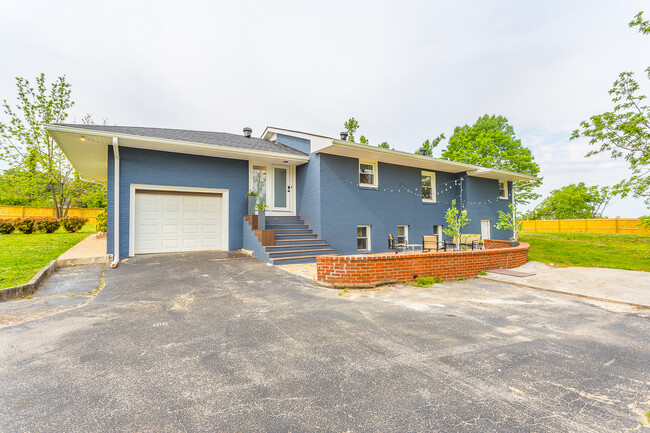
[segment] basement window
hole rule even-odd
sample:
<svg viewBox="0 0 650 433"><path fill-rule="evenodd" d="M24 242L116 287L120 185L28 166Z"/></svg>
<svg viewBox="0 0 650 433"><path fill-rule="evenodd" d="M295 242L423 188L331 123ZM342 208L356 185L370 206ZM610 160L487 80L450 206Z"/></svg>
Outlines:
<svg viewBox="0 0 650 433"><path fill-rule="evenodd" d="M357 227L357 251L370 251L370 225L361 225Z"/></svg>

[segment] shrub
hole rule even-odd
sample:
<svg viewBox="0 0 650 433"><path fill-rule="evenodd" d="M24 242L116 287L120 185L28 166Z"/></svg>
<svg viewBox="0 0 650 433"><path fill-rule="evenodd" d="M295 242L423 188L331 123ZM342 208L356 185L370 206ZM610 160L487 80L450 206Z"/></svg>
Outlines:
<svg viewBox="0 0 650 433"><path fill-rule="evenodd" d="M15 229L15 227L13 221L9 220L0 219L0 233L3 234L8 234L12 233Z"/></svg>
<svg viewBox="0 0 650 433"><path fill-rule="evenodd" d="M60 221L56 218L52 217L43 217L35 220L36 230L41 231L47 233L52 233L59 229L60 225L61 225Z"/></svg>
<svg viewBox="0 0 650 433"><path fill-rule="evenodd" d="M16 229L17 229L24 234L29 234L33 233L36 227L35 224L34 218L22 218L14 221L14 225Z"/></svg>
<svg viewBox="0 0 650 433"><path fill-rule="evenodd" d="M414 284L415 285L421 287L429 287L434 284L434 278L432 277L419 277Z"/></svg>
<svg viewBox="0 0 650 433"><path fill-rule="evenodd" d="M96 216L95 230L99 232L106 232L107 230L107 215L106 210L104 210Z"/></svg>
<svg viewBox="0 0 650 433"><path fill-rule="evenodd" d="M83 227L87 220L87 219L80 217L74 216L69 217L65 217L61 219L61 223L66 231L73 233L79 231Z"/></svg>

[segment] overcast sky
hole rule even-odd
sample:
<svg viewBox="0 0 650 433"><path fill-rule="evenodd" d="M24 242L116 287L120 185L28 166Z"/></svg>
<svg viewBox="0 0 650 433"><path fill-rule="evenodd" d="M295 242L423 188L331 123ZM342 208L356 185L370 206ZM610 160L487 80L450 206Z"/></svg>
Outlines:
<svg viewBox="0 0 650 433"><path fill-rule="evenodd" d="M307 2L237 1L222 2L166 1L146 2L113 0L109 2L4 0L0 17L0 100L15 98L15 76L32 77L43 71L50 80L66 74L76 103L69 121L90 113L98 120L106 117L110 124L194 129L241 133L243 126L251 126L257 136L269 125L336 137L346 119L353 115L360 123L360 130L374 145L385 140L399 150L414 151L422 141L444 132L449 138L455 126L474 123L482 114L504 114L525 146L531 148L545 178L541 194L570 183L583 181L590 185L613 184L627 175L626 164L603 157L584 159L588 147L584 141L569 141L570 133L582 120L612 108L608 91L620 71L635 71L646 94L650 93L642 71L650 64L650 39L626 25L645 5L650 19L650 8L644 1L480 1L438 2L331 1ZM638 199L614 200L606 216L634 217L649 213Z"/></svg>

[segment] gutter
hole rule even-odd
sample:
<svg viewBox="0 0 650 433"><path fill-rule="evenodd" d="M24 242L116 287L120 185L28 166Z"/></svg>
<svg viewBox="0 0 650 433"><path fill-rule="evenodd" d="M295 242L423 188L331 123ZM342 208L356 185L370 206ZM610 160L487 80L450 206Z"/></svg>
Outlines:
<svg viewBox="0 0 650 433"><path fill-rule="evenodd" d="M119 250L119 235L120 231L119 222L120 205L119 207L120 187L120 168L119 145L117 136L113 138L114 170L114 201L113 205L114 211L113 215L114 221L113 227L114 243L114 251L113 260L110 264L110 268L115 268L118 264L120 259Z"/></svg>
<svg viewBox="0 0 650 433"><path fill-rule="evenodd" d="M189 142L180 140L164 139L152 137L135 135L106 132L78 127L65 127L47 124L44 128L49 131L60 132L82 135L91 135L101 137L121 138L141 142L145 142L159 144L174 145L188 149L197 149L239 155L243 155L247 157L263 157L273 159L291 160L308 162L310 158L309 155L290 154L233 147L219 145Z"/></svg>

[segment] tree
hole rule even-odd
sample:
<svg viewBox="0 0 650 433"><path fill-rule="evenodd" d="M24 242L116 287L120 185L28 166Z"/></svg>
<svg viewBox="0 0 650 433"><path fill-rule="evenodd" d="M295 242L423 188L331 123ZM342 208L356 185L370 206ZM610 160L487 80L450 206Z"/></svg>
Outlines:
<svg viewBox="0 0 650 433"><path fill-rule="evenodd" d="M8 161L13 168L35 174L39 171L45 174L56 216L63 217L71 204L70 187L74 177L74 170L52 138L43 127L45 124L62 122L68 115L67 110L75 104L70 97L70 86L66 81L64 76L59 78L48 87L43 73L36 78L36 88L32 87L29 81L20 77L15 78L18 92L17 103L14 109L3 99L4 114L10 118L8 123L0 122L1 152L0 157Z"/></svg>
<svg viewBox="0 0 650 433"><path fill-rule="evenodd" d="M509 204L509 211L508 213L498 210L499 218L498 222L495 224L495 228L502 230L512 230L513 234L513 240L516 241L518 240L518 234L522 229L522 224L521 220L516 218L516 210L513 204Z"/></svg>
<svg viewBox="0 0 650 433"><path fill-rule="evenodd" d="M441 141L445 138L444 132L437 137L432 140L427 139L415 152L415 154L421 154L421 150L425 150L425 156L433 156L433 149L437 147Z"/></svg>
<svg viewBox="0 0 650 433"><path fill-rule="evenodd" d="M388 142L385 141L378 144L379 149L380 148L390 149L390 146Z"/></svg>
<svg viewBox="0 0 650 433"><path fill-rule="evenodd" d="M457 249L460 250L460 246L462 233L462 228L472 220L467 215L467 209L459 210L456 206L456 202L455 198L452 202L451 207L447 209L445 217L447 223L447 227L443 228L443 232L449 236L452 236L456 244Z"/></svg>
<svg viewBox="0 0 650 433"><path fill-rule="evenodd" d="M537 176L539 172L539 166L534 159L531 150L521 144L521 140L516 138L513 127L508 124L508 120L503 116L490 115L486 114L478 119L475 124L471 126L467 125L455 128L454 133L450 138L447 146L442 153L442 157L454 161L479 165L484 167L505 170ZM517 192L517 202L526 204L541 197L532 190L541 185L542 179L531 182L514 182L514 187Z"/></svg>
<svg viewBox="0 0 650 433"><path fill-rule="evenodd" d="M572 132L571 140L583 137L589 138L589 144L596 147L587 153L586 157L608 152L613 159L623 159L627 162L632 174L629 178L622 180L615 185L613 189L614 194L624 197L631 195L637 198L644 199L645 204L650 208L650 106L644 104L646 96L639 93L639 85L632 72L622 72L609 91L614 106L612 111L592 116L589 120L580 122L580 128ZM629 24L630 27L638 26L641 34L650 34L650 22L642 19L643 12L639 12ZM645 71L650 80L650 66Z"/></svg>
<svg viewBox="0 0 650 433"><path fill-rule="evenodd" d="M582 182L578 184L571 184L555 190L534 209L525 215L526 219L581 219L602 218L605 209L609 203L612 197L609 187L600 187L596 186L588 187Z"/></svg>
<svg viewBox="0 0 650 433"><path fill-rule="evenodd" d="M368 145L370 144L368 139L363 135L361 135L359 139L360 143L363 144Z"/></svg>
<svg viewBox="0 0 650 433"><path fill-rule="evenodd" d="M358 121L353 118L355 117L352 117L345 122L344 123L344 127L348 134L347 140L350 142L354 142L354 135L358 129L359 127Z"/></svg>

